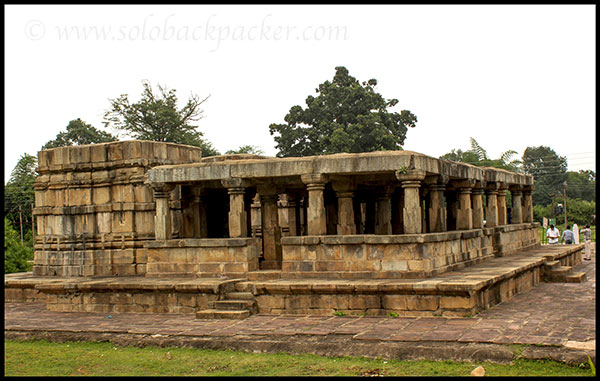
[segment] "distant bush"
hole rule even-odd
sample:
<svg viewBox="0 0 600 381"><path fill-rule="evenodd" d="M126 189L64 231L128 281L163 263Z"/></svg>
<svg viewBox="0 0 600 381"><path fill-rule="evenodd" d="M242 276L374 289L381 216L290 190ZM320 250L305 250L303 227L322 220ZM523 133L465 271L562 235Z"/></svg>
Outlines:
<svg viewBox="0 0 600 381"><path fill-rule="evenodd" d="M33 247L29 245L30 237L21 244L19 234L12 226L10 222L7 218L4 218L4 231L5 235L4 244L4 259L5 273L10 273L30 271L32 266L27 261L33 259Z"/></svg>

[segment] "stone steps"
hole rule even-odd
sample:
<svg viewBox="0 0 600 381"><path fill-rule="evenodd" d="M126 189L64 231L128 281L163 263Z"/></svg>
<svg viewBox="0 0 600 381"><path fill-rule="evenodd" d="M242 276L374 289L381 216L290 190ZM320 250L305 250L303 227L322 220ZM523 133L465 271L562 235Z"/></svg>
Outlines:
<svg viewBox="0 0 600 381"><path fill-rule="evenodd" d="M552 269L546 270L544 267L544 280L547 282L567 282L567 277L573 273L573 270L571 266L559 266Z"/></svg>
<svg viewBox="0 0 600 381"><path fill-rule="evenodd" d="M248 279L248 280L253 281L259 281L276 280L281 279L281 270L262 270L258 271L252 271L247 273Z"/></svg>
<svg viewBox="0 0 600 381"><path fill-rule="evenodd" d="M584 272L578 272L567 276L566 278L566 282L569 283L581 283L586 281L587 279L586 273Z"/></svg>
<svg viewBox="0 0 600 381"><path fill-rule="evenodd" d="M258 312L257 304L254 295L248 291L249 287L248 282L237 282L234 288L237 291L230 291L225 294L223 300L212 301L208 303L208 309L197 311L196 316L197 319L244 319L253 314Z"/></svg>
<svg viewBox="0 0 600 381"><path fill-rule="evenodd" d="M197 310L196 315L196 319L244 319L248 317L252 314L250 310L229 310L209 309L198 311Z"/></svg>

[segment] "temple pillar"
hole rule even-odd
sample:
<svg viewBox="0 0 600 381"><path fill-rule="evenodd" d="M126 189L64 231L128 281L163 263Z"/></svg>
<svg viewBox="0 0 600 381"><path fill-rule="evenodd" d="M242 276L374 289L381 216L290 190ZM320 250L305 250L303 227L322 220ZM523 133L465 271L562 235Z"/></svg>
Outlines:
<svg viewBox="0 0 600 381"><path fill-rule="evenodd" d="M506 225L508 222L507 216L506 197L506 191L508 188L506 184L500 184L498 191L497 197L498 225Z"/></svg>
<svg viewBox="0 0 600 381"><path fill-rule="evenodd" d="M469 230L473 228L473 217L471 201L471 194L473 186L475 185L475 181L471 180L465 180L461 181L457 181L455 185L458 190L458 202L456 228L458 230Z"/></svg>
<svg viewBox="0 0 600 381"><path fill-rule="evenodd" d="M354 184L348 181L336 181L332 183L333 189L336 193L338 203L337 234L340 235L353 235L357 233L356 228L356 223L354 209Z"/></svg>
<svg viewBox="0 0 600 381"><path fill-rule="evenodd" d="M472 229L479 229L483 228L484 213L483 204L483 198L484 190L481 183L478 182L479 187L473 188L471 192L472 214Z"/></svg>
<svg viewBox="0 0 600 381"><path fill-rule="evenodd" d="M446 210L444 204L444 193L447 181L439 176L434 183L429 184L429 232L442 232L447 231L446 222Z"/></svg>
<svg viewBox="0 0 600 381"><path fill-rule="evenodd" d="M522 205L522 192L519 185L514 187L515 188L511 188L512 204L512 224L519 224L523 222Z"/></svg>
<svg viewBox="0 0 600 381"><path fill-rule="evenodd" d="M263 254L264 260L261 264L261 269L281 269L282 253L281 242L281 230L279 224L278 208L277 204L278 198L278 194L274 186L272 185L258 185L258 192L260 196L261 206L262 227L263 249Z"/></svg>
<svg viewBox="0 0 600 381"><path fill-rule="evenodd" d="M419 189L421 182L425 177L425 172L418 170L411 170L406 173L401 173L400 171L396 171L396 177L401 183L404 193L403 218L402 218L404 234L418 234L422 233L422 223L421 202L419 193Z"/></svg>
<svg viewBox="0 0 600 381"><path fill-rule="evenodd" d="M327 235L326 213L324 203L324 192L326 180L325 176L321 174L305 174L301 176L302 180L307 185L308 195L307 222L308 228L308 235Z"/></svg>
<svg viewBox="0 0 600 381"><path fill-rule="evenodd" d="M375 230L375 234L380 235L392 235L392 216L391 212L392 208L391 202L391 198L393 191L393 186L386 186L376 195L376 207Z"/></svg>
<svg viewBox="0 0 600 381"><path fill-rule="evenodd" d="M232 238L248 237L247 215L245 205L245 191L247 184L241 179L229 179L221 181L222 185L227 188L230 199L229 205L228 222L229 237Z"/></svg>
<svg viewBox="0 0 600 381"><path fill-rule="evenodd" d="M288 200L287 211L289 230L289 236L300 236L299 226L300 218L299 213L300 211L298 207L298 196L292 193L288 193L287 196Z"/></svg>
<svg viewBox="0 0 600 381"><path fill-rule="evenodd" d="M487 200L486 213L486 227L494 227L498 225L498 202L497 198L498 194L498 183L489 183L486 188L486 196Z"/></svg>
<svg viewBox="0 0 600 381"><path fill-rule="evenodd" d="M195 187L191 189L192 195L191 205L192 213L192 220L193 228L192 226L193 234L194 238L208 238L207 223L206 208L203 201L202 194L202 189L198 187Z"/></svg>
<svg viewBox="0 0 600 381"><path fill-rule="evenodd" d="M175 188L175 184L162 183L158 184L153 184L152 187L156 206L155 207L155 240L166 240L171 238L171 219L169 202L171 191Z"/></svg>
<svg viewBox="0 0 600 381"><path fill-rule="evenodd" d="M534 221L533 216L533 208L532 191L531 187L529 187L523 190L523 222L528 223L530 223Z"/></svg>

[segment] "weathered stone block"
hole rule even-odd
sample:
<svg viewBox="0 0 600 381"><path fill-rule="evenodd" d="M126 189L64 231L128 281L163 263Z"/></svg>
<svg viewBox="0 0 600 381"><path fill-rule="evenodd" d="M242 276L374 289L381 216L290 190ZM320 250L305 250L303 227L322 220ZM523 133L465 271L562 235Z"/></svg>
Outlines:
<svg viewBox="0 0 600 381"><path fill-rule="evenodd" d="M349 309L361 309L376 308L381 308L381 297L378 295L349 295Z"/></svg>
<svg viewBox="0 0 600 381"><path fill-rule="evenodd" d="M408 310L415 311L431 311L439 309L439 296L435 295L407 295L407 306Z"/></svg>

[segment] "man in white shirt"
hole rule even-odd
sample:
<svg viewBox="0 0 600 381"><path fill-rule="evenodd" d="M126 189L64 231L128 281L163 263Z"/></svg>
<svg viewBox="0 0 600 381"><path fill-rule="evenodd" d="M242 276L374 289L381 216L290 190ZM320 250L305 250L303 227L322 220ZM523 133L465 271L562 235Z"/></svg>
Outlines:
<svg viewBox="0 0 600 381"><path fill-rule="evenodd" d="M552 223L547 231L547 234L548 244L558 244L560 236L560 232L557 228L556 229Z"/></svg>

